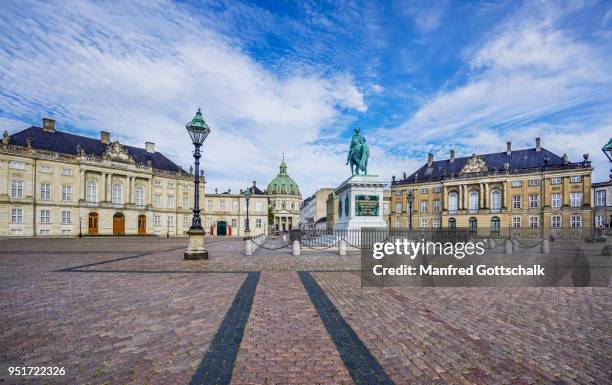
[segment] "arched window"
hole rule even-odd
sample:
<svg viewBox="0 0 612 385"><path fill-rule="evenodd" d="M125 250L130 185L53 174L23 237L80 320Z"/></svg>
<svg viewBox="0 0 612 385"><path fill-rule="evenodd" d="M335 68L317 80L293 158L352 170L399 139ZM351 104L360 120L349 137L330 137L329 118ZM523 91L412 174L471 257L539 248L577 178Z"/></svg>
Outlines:
<svg viewBox="0 0 612 385"><path fill-rule="evenodd" d="M500 210L501 208L501 192L498 190L493 190L491 194L491 209L496 210Z"/></svg>
<svg viewBox="0 0 612 385"><path fill-rule="evenodd" d="M454 212L456 212L458 209L458 194L455 192L453 192L449 194L449 211Z"/></svg>
<svg viewBox="0 0 612 385"><path fill-rule="evenodd" d="M123 204L122 186L119 184L115 184L113 185L112 186L112 203L115 204Z"/></svg>
<svg viewBox="0 0 612 385"><path fill-rule="evenodd" d="M137 186L135 190L135 204L138 206L144 206L144 187L141 186Z"/></svg>
<svg viewBox="0 0 612 385"><path fill-rule="evenodd" d="M87 182L86 187L86 201L89 203L96 203L97 201L97 185L95 181L91 180Z"/></svg>
<svg viewBox="0 0 612 385"><path fill-rule="evenodd" d="M450 219L449 217L448 223L448 227L451 228L456 228L456 219L452 217Z"/></svg>
<svg viewBox="0 0 612 385"><path fill-rule="evenodd" d="M469 208L470 212L476 212L478 211L479 201L479 195L477 191L471 191L469 195Z"/></svg>

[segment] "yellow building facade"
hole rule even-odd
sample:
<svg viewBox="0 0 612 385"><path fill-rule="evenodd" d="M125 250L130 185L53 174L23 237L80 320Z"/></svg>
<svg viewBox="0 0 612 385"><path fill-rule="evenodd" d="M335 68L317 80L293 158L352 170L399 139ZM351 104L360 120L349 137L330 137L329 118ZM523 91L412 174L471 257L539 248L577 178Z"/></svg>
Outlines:
<svg viewBox="0 0 612 385"><path fill-rule="evenodd" d="M449 159L437 161L429 154L427 163L412 174L399 179L393 178L391 188L391 227L409 227L409 192L413 192L412 221L413 228L441 228L454 227L467 228L483 236L505 236L509 232L546 236L553 232L559 236L572 236L590 233L592 221L591 198L591 165L587 158L580 162L569 162L566 156L561 157L542 148L538 137L535 148L513 151L508 141L506 152L455 158L454 151L450 153Z"/></svg>
<svg viewBox="0 0 612 385"><path fill-rule="evenodd" d="M167 236L184 235L191 225L193 202L193 177L156 150L153 143L146 143L144 149L123 145L117 141L110 141L110 134L103 131L99 140L55 130L55 121L43 118L43 127L32 127L10 136L5 132L0 149L0 236L77 236L80 232L84 235L150 235ZM201 177L200 207L204 201L204 181Z"/></svg>

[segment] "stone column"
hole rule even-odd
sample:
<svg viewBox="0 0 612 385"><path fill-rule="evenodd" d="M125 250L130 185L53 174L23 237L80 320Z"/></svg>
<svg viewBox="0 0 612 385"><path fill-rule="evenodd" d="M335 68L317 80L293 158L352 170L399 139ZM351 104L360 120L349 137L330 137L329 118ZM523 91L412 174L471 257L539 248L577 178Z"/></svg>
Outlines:
<svg viewBox="0 0 612 385"><path fill-rule="evenodd" d="M484 185L485 184L481 183L479 185L479 209L483 209L484 207Z"/></svg>
<svg viewBox="0 0 612 385"><path fill-rule="evenodd" d="M442 190L443 195L441 201L441 206L442 204L441 211L441 212L445 212L443 211L448 208L448 203L447 198L448 200L448 193L447 188L445 185Z"/></svg>
<svg viewBox="0 0 612 385"><path fill-rule="evenodd" d="M562 201L563 206L569 206L570 204L570 194L569 183L570 177L566 177L568 176L562 178L562 197L563 203Z"/></svg>
<svg viewBox="0 0 612 385"><path fill-rule="evenodd" d="M131 182L130 187L130 196L129 200L131 204L134 204L135 202L135 177L133 176L129 178Z"/></svg>
<svg viewBox="0 0 612 385"><path fill-rule="evenodd" d="M490 186L488 182L486 183L484 183L484 193L483 200L484 204L483 205L485 209L487 209L491 207L490 200L491 199L490 195Z"/></svg>
<svg viewBox="0 0 612 385"><path fill-rule="evenodd" d="M82 201L86 200L85 199L86 187L86 183L85 170L81 169L80 171L79 169L79 189L80 191L79 198Z"/></svg>
<svg viewBox="0 0 612 385"><path fill-rule="evenodd" d="M503 182L502 189L502 209L506 209L509 207L508 202L509 193L508 190L508 182L507 180Z"/></svg>

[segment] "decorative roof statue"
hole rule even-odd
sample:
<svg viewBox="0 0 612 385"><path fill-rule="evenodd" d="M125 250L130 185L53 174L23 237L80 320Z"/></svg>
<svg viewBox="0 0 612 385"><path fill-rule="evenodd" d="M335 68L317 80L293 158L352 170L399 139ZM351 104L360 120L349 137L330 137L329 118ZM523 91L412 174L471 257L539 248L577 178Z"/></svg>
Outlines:
<svg viewBox="0 0 612 385"><path fill-rule="evenodd" d="M359 175L359 170L363 171L363 175L367 175L367 166L369 155L369 148L364 137L360 133L360 129L355 127L354 132L351 140L350 149L349 148L346 164L350 166L352 175Z"/></svg>
<svg viewBox="0 0 612 385"><path fill-rule="evenodd" d="M28 136L26 139L27 148L30 149L32 148L32 141L31 137Z"/></svg>

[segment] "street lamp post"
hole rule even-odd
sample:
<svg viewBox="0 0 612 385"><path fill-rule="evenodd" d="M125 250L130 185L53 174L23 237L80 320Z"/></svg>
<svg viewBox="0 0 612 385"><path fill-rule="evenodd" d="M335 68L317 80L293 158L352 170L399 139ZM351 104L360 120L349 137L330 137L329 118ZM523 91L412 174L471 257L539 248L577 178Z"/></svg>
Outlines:
<svg viewBox="0 0 612 385"><path fill-rule="evenodd" d="M79 238L82 238L82 217L79 217Z"/></svg>
<svg viewBox="0 0 612 385"><path fill-rule="evenodd" d="M210 129L203 117L200 108L194 117L186 126L188 132L195 148L193 154L195 162L194 183L194 203L192 224L188 232L189 238L187 250L185 251L184 258L188 260L208 259L208 252L205 247L204 240L205 231L203 229L201 223L199 201L199 189L200 179L199 160L201 157L200 149L203 143L210 132Z"/></svg>
<svg viewBox="0 0 612 385"><path fill-rule="evenodd" d="M246 215L245 232L245 236L250 236L250 232L249 213L249 201L251 197L252 193L250 189L246 189L245 193L244 191L244 196L246 200Z"/></svg>
<svg viewBox="0 0 612 385"><path fill-rule="evenodd" d="M409 212L409 230L411 231L413 228L413 223L412 219L413 213L413 209L414 195L411 189L408 194Z"/></svg>
<svg viewBox="0 0 612 385"><path fill-rule="evenodd" d="M607 144L602 147L602 150L611 163L612 163L612 137ZM610 170L609 178L612 180L612 167Z"/></svg>

